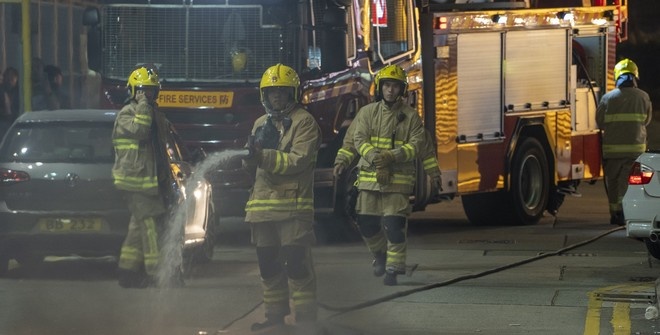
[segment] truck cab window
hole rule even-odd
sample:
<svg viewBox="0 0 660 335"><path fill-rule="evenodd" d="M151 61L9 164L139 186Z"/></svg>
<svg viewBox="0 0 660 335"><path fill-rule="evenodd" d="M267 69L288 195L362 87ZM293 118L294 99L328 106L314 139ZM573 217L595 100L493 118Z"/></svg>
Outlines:
<svg viewBox="0 0 660 335"><path fill-rule="evenodd" d="M371 0L371 21L372 25L371 38L371 45L373 50L372 61L385 63L399 55L407 54L414 46L408 41L414 41L414 34L412 28L414 21L414 17L411 8L408 7L410 1L402 0L391 1L381 0Z"/></svg>

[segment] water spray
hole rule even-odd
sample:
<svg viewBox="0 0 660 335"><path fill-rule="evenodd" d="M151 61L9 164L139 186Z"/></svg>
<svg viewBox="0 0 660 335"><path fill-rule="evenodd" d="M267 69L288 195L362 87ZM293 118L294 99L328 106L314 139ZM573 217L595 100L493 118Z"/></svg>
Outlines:
<svg viewBox="0 0 660 335"><path fill-rule="evenodd" d="M158 287L168 287L171 279L182 273L183 265L183 249L186 223L189 216L189 210L194 210L194 196L191 195L196 189L205 183L205 176L209 173L215 171L225 169L236 164L236 160L247 158L252 155L252 151L248 149L242 149L240 150L228 150L209 154L206 158L195 165L179 197L179 201L173 206L169 212L164 233L161 239L161 257L157 271L155 280Z"/></svg>

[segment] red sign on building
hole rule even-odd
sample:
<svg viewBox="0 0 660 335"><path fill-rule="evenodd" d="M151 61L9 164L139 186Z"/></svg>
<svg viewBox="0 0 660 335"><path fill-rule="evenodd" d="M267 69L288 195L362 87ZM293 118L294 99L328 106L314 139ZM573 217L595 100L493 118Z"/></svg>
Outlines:
<svg viewBox="0 0 660 335"><path fill-rule="evenodd" d="M386 0L373 0L371 5L371 9L372 25L376 27L387 27L387 4Z"/></svg>

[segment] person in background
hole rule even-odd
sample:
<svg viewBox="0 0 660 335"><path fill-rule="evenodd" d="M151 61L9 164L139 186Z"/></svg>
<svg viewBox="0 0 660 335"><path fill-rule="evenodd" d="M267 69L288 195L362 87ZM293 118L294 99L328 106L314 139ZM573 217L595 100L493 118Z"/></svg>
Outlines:
<svg viewBox="0 0 660 335"><path fill-rule="evenodd" d="M167 187L169 177L169 163L165 149L167 145L165 135L169 130L169 122L163 113L158 111L156 103L160 87L158 76L155 70L141 66L130 74L127 83L130 99L117 115L112 134L115 156L115 161L112 171L115 187L124 191L131 214L128 231L121 249L118 265L119 285L125 288L143 288L154 283L160 261L159 230L164 224L164 218L167 211L165 202L166 196L163 192ZM170 278L165 278L167 286L178 287L183 286L183 278L180 272L175 271Z"/></svg>
<svg viewBox="0 0 660 335"><path fill-rule="evenodd" d="M0 86L0 141L9 127L19 115L19 95L18 72L14 67L9 67L0 75L1 77L0 82L2 83Z"/></svg>
<svg viewBox="0 0 660 335"><path fill-rule="evenodd" d="M19 79L19 74L17 69L13 67L9 67L5 69L2 75L2 90L7 94L9 98L10 108L11 113L10 120L12 122L18 118L20 111Z"/></svg>
<svg viewBox="0 0 660 335"><path fill-rule="evenodd" d="M48 110L48 106L47 97L51 94L50 87L47 83L46 75L44 71L44 67L43 62L40 58L36 57L32 59L31 70L32 92L31 101L32 111Z"/></svg>
<svg viewBox="0 0 660 335"><path fill-rule="evenodd" d="M311 247L316 241L313 228L314 216L313 190L314 170L321 137L320 129L313 116L300 105L300 80L295 70L282 64L277 64L265 70L260 83L261 100L267 113L256 120L247 146L253 154L244 160L245 168L255 173L255 181L247 203L245 221L250 224L261 276L266 320L252 325L253 331L284 324L285 318L290 312L290 297L293 302L296 323L304 328L317 320L316 279L312 258Z"/></svg>
<svg viewBox="0 0 660 335"><path fill-rule="evenodd" d="M70 99L69 95L63 87L63 74L60 67L53 65L48 65L43 69L46 74L47 83L50 91L50 96L47 97L48 108L49 110L60 109L67 109L71 108Z"/></svg>
<svg viewBox="0 0 660 335"><path fill-rule="evenodd" d="M602 156L606 190L609 204L610 224L622 226L626 224L621 203L627 189L628 179L631 167L637 157L646 150L647 140L646 126L650 123L652 116L652 107L649 95L638 87L639 73L637 65L631 59L623 59L614 66L615 88L602 97L596 110L596 122L601 131L602 141Z"/></svg>
<svg viewBox="0 0 660 335"><path fill-rule="evenodd" d="M419 157L424 147L425 133L421 119L414 109L405 103L402 98L406 95L407 83L407 76L403 69L396 65L387 65L375 75L375 87L376 101L361 108L355 118L355 131L353 141L361 157L358 163L359 170L358 183L359 192L356 207L358 228L369 250L374 257L374 275L379 276L385 275L383 283L388 286L397 285L397 275L406 273L407 232L407 218L411 211L409 196L413 191L415 180L415 160Z"/></svg>

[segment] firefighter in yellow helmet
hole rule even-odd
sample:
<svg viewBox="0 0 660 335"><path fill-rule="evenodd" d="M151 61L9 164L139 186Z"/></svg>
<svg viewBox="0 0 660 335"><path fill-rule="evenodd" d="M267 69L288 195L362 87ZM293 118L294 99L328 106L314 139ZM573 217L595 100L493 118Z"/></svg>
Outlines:
<svg viewBox="0 0 660 335"><path fill-rule="evenodd" d="M131 214L127 235L122 246L118 265L119 269L119 285L126 288L135 287L143 288L152 283L159 264L159 251L157 226L164 224L159 222L166 212L163 195L159 186L167 184L169 166L165 149L165 135L169 128L168 121L162 113L157 111L156 102L160 87L158 76L155 70L147 67L140 67L129 75L127 86L130 96L126 104L117 115L112 135L115 154L115 161L112 171L115 187L124 191ZM182 284L180 273L174 273L170 284L178 286Z"/></svg>
<svg viewBox="0 0 660 335"><path fill-rule="evenodd" d="M438 196L442 189L442 180L437 158L437 153L431 133L425 129L425 140L421 152L421 163L426 174L429 178L432 187L431 194ZM336 180L339 180L347 169L360 157L353 143L354 132L356 123L352 122L347 129L343 141L342 146L338 151L334 163L333 174ZM357 191L357 185L353 185L348 192L348 198L349 210L354 208ZM378 276L382 276L382 267L378 267L381 269L374 272ZM384 253L381 258L377 263L384 264Z"/></svg>
<svg viewBox="0 0 660 335"><path fill-rule="evenodd" d="M359 193L356 206L358 228L374 258L374 273L377 277L385 274L384 285L397 285L397 275L405 273L407 241L407 218L411 211L409 197L413 190L415 179L415 168L414 161L419 157L425 141L425 132L420 118L414 109L405 103L403 99L407 88L407 77L402 68L396 65L389 65L380 70L375 77L375 87L376 101L361 108L355 117L354 145L361 157L358 163L359 170L358 185Z"/></svg>
<svg viewBox="0 0 660 335"><path fill-rule="evenodd" d="M646 150L647 137L646 126L650 123L652 115L652 105L648 94L637 87L639 77L638 66L631 59L623 59L615 65L614 72L616 88L604 95L601 99L597 108L596 117L597 124L602 133L602 150L603 168L611 218L610 223L614 225L625 225L625 220L623 215L622 200L627 188L627 182L631 166L637 157Z"/></svg>
<svg viewBox="0 0 660 335"><path fill-rule="evenodd" d="M320 129L314 118L299 103L300 81L296 72L291 68L282 64L277 64L265 70L260 85L261 101L267 113L256 120L248 144L252 155L244 160L244 166L250 171L255 171L255 182L246 206L246 221L250 224L261 276L266 321L252 325L254 331L284 323L284 317L290 313L289 300L293 301L296 323L305 323L315 321L317 317L316 290L316 278L312 260L311 247L316 240L313 229L313 188L314 170L321 139Z"/></svg>

